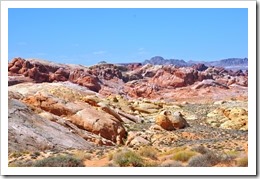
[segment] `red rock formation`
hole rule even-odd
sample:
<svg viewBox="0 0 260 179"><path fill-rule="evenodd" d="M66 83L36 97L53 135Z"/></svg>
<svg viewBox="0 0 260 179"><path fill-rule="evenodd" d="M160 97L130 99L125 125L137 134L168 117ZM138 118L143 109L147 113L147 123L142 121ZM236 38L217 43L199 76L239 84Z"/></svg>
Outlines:
<svg viewBox="0 0 260 179"><path fill-rule="evenodd" d="M160 94L164 94L165 90L167 89L171 90L179 88L188 87L204 80L213 80L214 84L199 83L203 86L192 87L198 89L202 87L211 86L215 88L226 88L231 85L234 84L241 86L247 87L248 83L248 78L247 73L240 70L235 72L219 67L207 67L202 64L195 65L192 67L181 67L181 68L170 65L161 66L163 65L154 66L149 64L142 66L139 64L119 65L109 64L100 64L92 66L88 68L83 66L71 66L36 60L31 60L27 61L20 58L16 58L8 64L8 74L11 76L23 75L32 79L36 82L45 82L68 81L87 87L91 90L98 92L104 95L116 94L127 95L131 97L139 97L158 98ZM19 81L15 83L10 82L9 85L19 83Z"/></svg>
<svg viewBox="0 0 260 179"><path fill-rule="evenodd" d="M89 88L89 89L94 91L97 92L101 89L101 87L99 83L99 79L95 76L91 75L88 71L80 69L71 69L63 67L55 66L51 64L43 64L39 62L35 61L31 62L25 60L21 58L16 58L8 64L8 69L10 77L11 76L22 75L26 77L32 78L35 82L39 83L44 82L65 81L70 81Z"/></svg>
<svg viewBox="0 0 260 179"><path fill-rule="evenodd" d="M130 63L126 65L126 68L130 71L136 70L137 69L143 66L142 65L141 63Z"/></svg>
<svg viewBox="0 0 260 179"><path fill-rule="evenodd" d="M88 74L89 73L81 69L77 69L70 73L69 78L68 80L74 83L78 84L82 86L88 87L89 89L94 91L97 92L101 89L101 87L99 83L99 79L96 77L92 75Z"/></svg>
<svg viewBox="0 0 260 179"><path fill-rule="evenodd" d="M198 71L205 71L208 67L203 64L199 63L199 64L194 65L191 67Z"/></svg>

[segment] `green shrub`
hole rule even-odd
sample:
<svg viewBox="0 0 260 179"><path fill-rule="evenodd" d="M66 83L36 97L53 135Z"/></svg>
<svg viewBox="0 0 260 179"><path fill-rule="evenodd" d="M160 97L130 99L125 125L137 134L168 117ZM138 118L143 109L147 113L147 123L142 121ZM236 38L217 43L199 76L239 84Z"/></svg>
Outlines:
<svg viewBox="0 0 260 179"><path fill-rule="evenodd" d="M190 151L180 151L176 153L175 153L172 158L173 160L185 162L189 160L189 159L195 155L196 155L196 152Z"/></svg>
<svg viewBox="0 0 260 179"><path fill-rule="evenodd" d="M137 154L130 150L124 150L126 151L122 151L113 155L113 161L121 167L131 166L136 167L140 167L144 166L144 160Z"/></svg>
<svg viewBox="0 0 260 179"><path fill-rule="evenodd" d="M84 166L81 160L75 157L67 155L57 155L59 156L54 156L50 157L37 161L33 164L33 167L84 167Z"/></svg>

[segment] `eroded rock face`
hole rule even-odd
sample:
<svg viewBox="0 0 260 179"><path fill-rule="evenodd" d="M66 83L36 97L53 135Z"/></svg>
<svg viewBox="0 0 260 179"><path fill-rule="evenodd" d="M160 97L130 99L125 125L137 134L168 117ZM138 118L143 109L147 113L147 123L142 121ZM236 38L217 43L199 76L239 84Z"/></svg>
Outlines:
<svg viewBox="0 0 260 179"><path fill-rule="evenodd" d="M73 113L73 111L66 107L66 104L60 100L53 98L52 98L49 96L45 96L40 93L32 96L29 96L23 99L22 101L25 103L37 108L39 108L45 111L47 111L55 115L59 116L63 116L72 115Z"/></svg>
<svg viewBox="0 0 260 179"><path fill-rule="evenodd" d="M80 149L88 149L94 145L75 134L70 131L70 129L51 121L39 115L34 113L28 106L21 102L17 100L13 99L9 99L8 104L8 145L9 151L34 151L54 149L61 150L73 148Z"/></svg>
<svg viewBox="0 0 260 179"><path fill-rule="evenodd" d="M66 81L61 83L55 83L29 84L20 84L10 87L9 90L10 97L14 97L20 100L24 103L29 105L33 109L35 113L44 114L47 119L51 116L50 120L59 119L59 122L62 119L70 122L75 125L75 127L88 132L95 135L100 136L101 139L96 139L99 141L97 145L109 145L122 144L123 140L126 136L126 132L122 124L122 121L119 115L114 111L108 107L104 108L105 106L100 102L94 100L97 99L101 101L94 93L86 90L87 88L76 86L73 84L68 84ZM89 134L83 136L92 142L96 142L95 138L91 137L90 138Z"/></svg>

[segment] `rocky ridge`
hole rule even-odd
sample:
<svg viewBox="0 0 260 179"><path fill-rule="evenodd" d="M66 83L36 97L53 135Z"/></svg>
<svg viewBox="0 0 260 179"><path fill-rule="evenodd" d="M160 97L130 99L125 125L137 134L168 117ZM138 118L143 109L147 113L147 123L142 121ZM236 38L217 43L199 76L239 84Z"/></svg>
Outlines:
<svg viewBox="0 0 260 179"><path fill-rule="evenodd" d="M205 64L208 66L223 67L227 69L237 70L241 69L242 70L247 70L248 68L248 58L226 58L228 59L223 59L215 61L199 61L199 63L204 64ZM164 59L163 57L159 56L154 56L156 57L152 57L150 60L146 60L142 63L144 64L161 65L174 65L178 67L187 67L192 66L198 64L198 62L196 61L186 61L178 59Z"/></svg>

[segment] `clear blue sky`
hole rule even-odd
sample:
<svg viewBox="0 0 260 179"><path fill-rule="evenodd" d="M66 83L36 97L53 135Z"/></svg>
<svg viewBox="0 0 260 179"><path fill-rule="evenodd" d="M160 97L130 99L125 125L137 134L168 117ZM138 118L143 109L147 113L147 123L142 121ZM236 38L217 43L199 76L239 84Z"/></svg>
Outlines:
<svg viewBox="0 0 260 179"><path fill-rule="evenodd" d="M172 58L187 60L216 60L233 57L248 57L248 9L172 9L167 9L9 9L8 16L9 60L15 57L32 58L38 58L61 63L70 63L88 65L92 65L104 60L111 63L128 62L141 62L154 56L161 56L167 59Z"/></svg>

